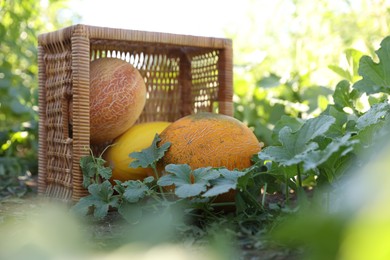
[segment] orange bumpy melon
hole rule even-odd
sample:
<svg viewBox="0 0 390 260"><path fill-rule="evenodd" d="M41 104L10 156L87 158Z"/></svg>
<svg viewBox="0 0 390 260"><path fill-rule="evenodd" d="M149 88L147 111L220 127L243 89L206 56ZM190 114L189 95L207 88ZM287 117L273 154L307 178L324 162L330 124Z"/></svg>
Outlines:
<svg viewBox="0 0 390 260"><path fill-rule="evenodd" d="M167 142L172 144L161 161L164 166L170 164L187 164L193 169L204 167L225 167L230 170L237 169L241 170L248 167L252 164L251 160L252 156L260 151L261 147L259 142L252 130L248 128L245 124L234 118L229 116L213 113L203 112L184 117L174 122L160 134L161 140L159 144L161 145Z"/></svg>
<svg viewBox="0 0 390 260"><path fill-rule="evenodd" d="M241 170L250 167L252 163L251 159L254 154L259 153L262 147L251 129L238 120L232 117L224 115L212 113L203 112L184 117L174 122L163 131L160 135L161 140L159 146L169 141L171 145L159 164L159 168L163 168L169 164L187 164L193 169L204 167L225 167L230 170ZM231 191L217 196L216 202L229 202L234 201L235 195L235 191ZM224 208L227 210L232 210L232 208Z"/></svg>
<svg viewBox="0 0 390 260"><path fill-rule="evenodd" d="M144 80L139 71L126 61L114 58L101 58L91 62L90 67L90 138L92 144L100 144L111 141L129 129L136 121L139 117L145 105L146 99L146 88Z"/></svg>
<svg viewBox="0 0 390 260"><path fill-rule="evenodd" d="M103 156L103 157L112 168L112 180L120 180L122 181L139 179L140 180L150 175L154 175L152 169L136 168L130 168L129 165L134 159L128 156L131 152L138 152L148 147L151 145L156 133L159 134L171 123L167 122L150 122L148 123L142 123L133 126L120 136L115 139L112 145L108 147Z"/></svg>

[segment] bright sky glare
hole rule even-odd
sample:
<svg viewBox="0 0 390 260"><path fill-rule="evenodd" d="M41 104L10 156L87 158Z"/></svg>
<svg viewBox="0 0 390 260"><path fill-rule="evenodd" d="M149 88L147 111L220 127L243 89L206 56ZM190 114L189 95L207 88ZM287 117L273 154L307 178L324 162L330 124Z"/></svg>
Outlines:
<svg viewBox="0 0 390 260"><path fill-rule="evenodd" d="M248 4L250 0L198 0L194 1L178 0L82 0L70 0L70 7L82 17L79 23L98 26L150 31L185 34L202 36L225 37L224 30L228 25L239 21L239 17L245 14Z"/></svg>

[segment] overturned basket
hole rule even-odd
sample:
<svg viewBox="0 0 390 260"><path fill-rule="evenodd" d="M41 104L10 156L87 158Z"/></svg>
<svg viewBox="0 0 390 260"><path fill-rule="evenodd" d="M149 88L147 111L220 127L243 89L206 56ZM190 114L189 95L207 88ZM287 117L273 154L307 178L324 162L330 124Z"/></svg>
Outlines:
<svg viewBox="0 0 390 260"><path fill-rule="evenodd" d="M233 114L232 91L232 42L228 39L192 36L97 27L84 25L76 25L38 36L39 87L39 167L38 192L42 195L67 201L71 200L76 201L87 194L82 185L83 177L79 165L80 158L89 154L90 141L89 130L89 68L91 60L106 57L115 57L128 61L138 69L145 80L147 88L147 102L138 122L163 121L174 121L186 115L203 111L211 111L229 115ZM73 112L69 113L70 108Z"/></svg>

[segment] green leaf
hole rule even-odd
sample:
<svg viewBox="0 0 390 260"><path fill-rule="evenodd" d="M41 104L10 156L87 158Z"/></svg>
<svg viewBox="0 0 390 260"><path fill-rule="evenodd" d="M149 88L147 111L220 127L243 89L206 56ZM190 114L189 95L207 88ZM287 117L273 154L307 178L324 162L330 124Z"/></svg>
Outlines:
<svg viewBox="0 0 390 260"><path fill-rule="evenodd" d="M155 178L153 176L149 176L145 178L144 177L143 183L148 184L148 183L152 183L153 182Z"/></svg>
<svg viewBox="0 0 390 260"><path fill-rule="evenodd" d="M125 192L124 190L123 196L125 200L131 203L135 203L144 198L148 191L149 191L149 187L141 181L130 180L125 182L122 185L126 187Z"/></svg>
<svg viewBox="0 0 390 260"><path fill-rule="evenodd" d="M92 184L91 178L95 177L96 172L97 170L97 166L95 163L94 159L90 154L89 156L85 156L80 159L80 167L83 173L83 187L87 188L90 184Z"/></svg>
<svg viewBox="0 0 390 260"><path fill-rule="evenodd" d="M176 187L175 189L175 193L178 197L183 198L187 198L196 196L200 194L205 191L206 191L208 185L204 183L187 183Z"/></svg>
<svg viewBox="0 0 390 260"><path fill-rule="evenodd" d="M83 186L86 188L93 183L94 183L94 178L98 177L104 179L102 180L107 180L111 178L112 174L112 169L109 167L105 167L104 165L106 161L100 157L95 157L92 155L87 155L89 156L85 156L80 159L80 167L83 173Z"/></svg>
<svg viewBox="0 0 390 260"><path fill-rule="evenodd" d="M210 183L209 181L215 179L219 177L219 173L215 170L211 170L211 167L200 168L193 171L187 164L173 165L175 164L170 164L165 167L166 172L171 173L161 177L158 181L157 184L161 186L166 186L175 185L175 193L178 197L182 198L186 198L195 196L199 195L206 190Z"/></svg>
<svg viewBox="0 0 390 260"><path fill-rule="evenodd" d="M332 65L329 66L330 69L345 79L351 82L355 82L358 78L359 77L358 72L359 61L363 55L362 52L359 51L355 49L347 49L345 53L345 57L347 62L347 66L343 67Z"/></svg>
<svg viewBox="0 0 390 260"><path fill-rule="evenodd" d="M325 115L318 116L319 117L307 120L298 131L293 132L290 127L286 126L280 130L279 135L280 146L270 146L263 149L259 154L259 158L263 160L271 160L279 163L283 166L295 165L304 161L307 154L315 150L319 147L317 143L312 140L326 133L335 121L335 118Z"/></svg>
<svg viewBox="0 0 390 260"><path fill-rule="evenodd" d="M363 56L360 60L358 73L364 78L354 84L353 87L359 90L368 94L382 92L390 94L390 37L386 37L386 38L382 40L380 47L376 52L379 59L379 63L375 63L372 58L368 56Z"/></svg>
<svg viewBox="0 0 390 260"><path fill-rule="evenodd" d="M294 132L298 130L304 123L304 120L301 119L296 117L292 117L285 115L283 115L280 119L275 125L274 129L273 130L272 137L277 143L279 140L279 132L283 127L288 126L289 126L292 131Z"/></svg>
<svg viewBox="0 0 390 260"><path fill-rule="evenodd" d="M261 88L271 88L276 87L281 85L281 81L280 83L281 78L278 76L274 74L270 74L269 76L266 76L262 78L262 79L258 81L257 86Z"/></svg>
<svg viewBox="0 0 390 260"><path fill-rule="evenodd" d="M120 196L123 196L123 192L124 193L126 189L122 182L123 181L118 180L114 180L115 184L113 188Z"/></svg>
<svg viewBox="0 0 390 260"><path fill-rule="evenodd" d="M96 200L94 203L94 211L93 215L95 219L102 219L107 216L109 208L109 203L101 202L103 201Z"/></svg>
<svg viewBox="0 0 390 260"><path fill-rule="evenodd" d="M344 78L349 80L350 79L350 75L349 75L348 71L339 66L333 65L329 65L328 68L332 70L332 71L336 73L340 76Z"/></svg>
<svg viewBox="0 0 390 260"><path fill-rule="evenodd" d="M337 74L343 78L344 78L351 81L352 79L350 74L347 70L342 68L342 67L334 65L330 65L327 67Z"/></svg>
<svg viewBox="0 0 390 260"><path fill-rule="evenodd" d="M112 169L109 167L99 166L97 169L97 171L100 177L101 177L105 180L109 180L111 178L112 174Z"/></svg>
<svg viewBox="0 0 390 260"><path fill-rule="evenodd" d="M217 178L211 181L211 185L212 187L206 192L201 196L208 197L210 197L219 195L225 193L226 193L230 190L235 190L237 187L239 177L243 176L247 173L240 171L233 170L229 170L227 169L223 168L221 169L217 169L220 174L220 178Z"/></svg>
<svg viewBox="0 0 390 260"><path fill-rule="evenodd" d="M110 207L118 208L119 202L119 198L113 195L114 191L110 182L107 180L100 184L91 184L88 188L90 195L86 197L80 199L80 200L72 209L76 212L85 215L92 209L93 211L93 215L95 219L102 219L107 216L108 211Z"/></svg>
<svg viewBox="0 0 390 260"><path fill-rule="evenodd" d="M390 126L389 128L390 116L389 118L390 110L390 104L388 102L375 104L364 114L357 119L355 128L356 134L353 138L359 140L360 144L356 152L359 154L362 153L366 153L367 148L375 145L378 147L382 145L388 138L389 132Z"/></svg>
<svg viewBox="0 0 390 260"><path fill-rule="evenodd" d="M327 145L325 149L321 150L316 150L306 154L305 160L303 162L304 171L306 172L316 168L322 164L327 163L328 159L334 154L338 152L343 156L352 151L355 144L359 142L358 140L351 140L352 133L348 133L341 137L332 139L332 141Z"/></svg>
<svg viewBox="0 0 390 260"><path fill-rule="evenodd" d="M91 184L88 188L89 193L97 198L99 198L103 201L108 202L113 194L114 192L113 188L111 184L108 180L107 180L100 184Z"/></svg>
<svg viewBox="0 0 390 260"><path fill-rule="evenodd" d="M346 133L345 132L350 130L345 124L349 121L355 122L357 120L357 116L348 114L342 110L338 109L335 105L328 105L327 109L322 112L322 115L326 115L331 116L335 118L335 122L329 129L326 134L327 138L328 137L334 138L342 136Z"/></svg>
<svg viewBox="0 0 390 260"><path fill-rule="evenodd" d="M337 84L333 95L333 99L336 107L341 110L345 107L355 108L354 107L354 100L352 100L350 93L351 89L350 88L350 84L348 81L344 80L342 81L341 81Z"/></svg>
<svg viewBox="0 0 390 260"><path fill-rule="evenodd" d="M145 149L144 149L140 152L132 152L129 156L135 159L135 160L130 163L129 167L136 168L140 167L145 168L151 167L161 159L170 146L171 144L168 142L163 144L162 146L158 147L157 144L161 140L158 135L159 134L156 134L153 141L151 146Z"/></svg>
<svg viewBox="0 0 390 260"><path fill-rule="evenodd" d="M165 167L166 171L173 174L168 174L161 177L159 179L157 182L158 185L163 186L168 186L173 185L176 183L182 183L180 182L188 183L192 180L190 180L190 175L192 171L191 167L189 165L185 164L173 165L175 164L170 164Z"/></svg>
<svg viewBox="0 0 390 260"><path fill-rule="evenodd" d="M360 117L358 119L356 123L356 127L360 130L361 130L371 125L376 124L380 121L385 117L389 115L390 111L390 104L388 103L381 103L373 105L365 114L364 114Z"/></svg>
<svg viewBox="0 0 390 260"><path fill-rule="evenodd" d="M360 77L358 73L359 64L360 60L363 55L363 52L359 51L360 50L350 48L346 50L346 58L348 63L348 67L351 77L350 81L353 82L354 82L361 78Z"/></svg>
<svg viewBox="0 0 390 260"><path fill-rule="evenodd" d="M95 200L97 199L93 196L89 195L90 196L82 197L71 209L72 211L82 216L86 216L89 212L91 208L95 205Z"/></svg>
<svg viewBox="0 0 390 260"><path fill-rule="evenodd" d="M94 161L92 156L82 156L80 160L80 166L83 172L84 172L88 175L90 174L90 177L92 177L94 173L95 165ZM92 175L91 173L92 171L93 173Z"/></svg>

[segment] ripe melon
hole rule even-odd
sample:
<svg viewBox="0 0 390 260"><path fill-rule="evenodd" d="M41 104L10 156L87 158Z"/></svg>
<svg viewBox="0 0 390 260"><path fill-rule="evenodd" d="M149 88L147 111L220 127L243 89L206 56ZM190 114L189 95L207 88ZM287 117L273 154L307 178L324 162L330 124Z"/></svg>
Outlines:
<svg viewBox="0 0 390 260"><path fill-rule="evenodd" d="M141 180L149 175L154 175L152 169L136 168L130 168L129 165L134 159L128 156L131 152L138 152L148 147L151 145L156 133L159 134L171 123L167 122L150 122L148 123L142 123L133 126L120 136L114 140L113 145L109 146L105 152L103 157L112 168L112 180L119 180L124 181L137 179Z"/></svg>
<svg viewBox="0 0 390 260"><path fill-rule="evenodd" d="M139 117L145 105L146 99L146 88L144 80L139 71L126 61L114 58L101 58L91 62L90 67L90 138L92 144L100 144L111 141L129 129L136 121Z"/></svg>
<svg viewBox="0 0 390 260"><path fill-rule="evenodd" d="M213 113L203 112L184 117L174 122L160 134L160 145L170 141L171 145L162 160L162 165L175 164L187 164L193 169L204 167L225 167L230 170L237 169L241 170L248 167L252 164L251 160L252 156L260 151L261 147L259 142L251 129L241 122L233 117Z"/></svg>
<svg viewBox="0 0 390 260"><path fill-rule="evenodd" d="M224 167L230 170L242 170L252 165L251 157L255 154L261 151L261 146L253 131L240 121L232 117L224 115L212 113L203 112L184 117L174 122L163 131L160 135L161 140L159 145L169 142L172 144L160 162L159 168L163 168L169 164L187 164L193 169L204 167ZM227 193L219 195L216 201L221 202L234 201L235 191L231 191Z"/></svg>

